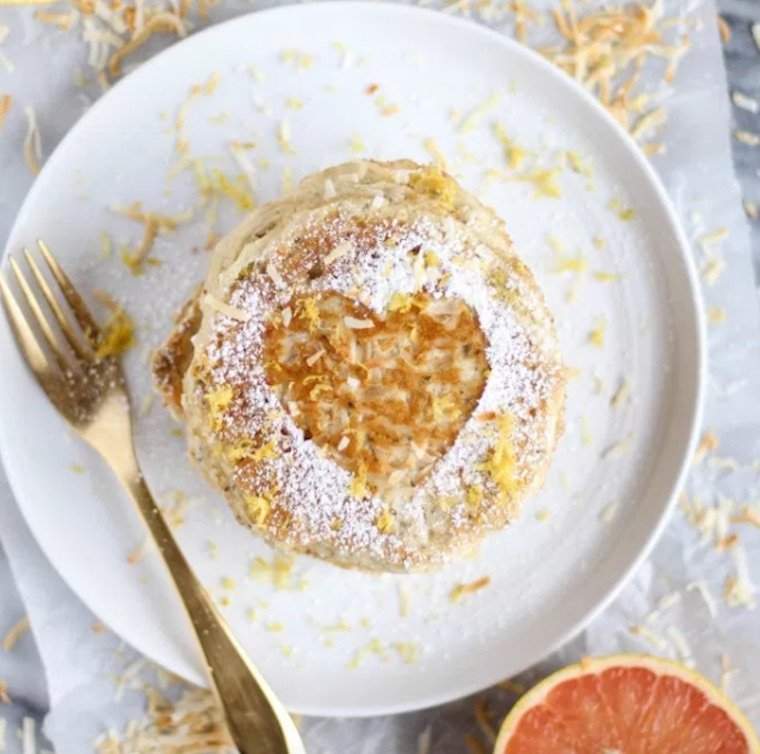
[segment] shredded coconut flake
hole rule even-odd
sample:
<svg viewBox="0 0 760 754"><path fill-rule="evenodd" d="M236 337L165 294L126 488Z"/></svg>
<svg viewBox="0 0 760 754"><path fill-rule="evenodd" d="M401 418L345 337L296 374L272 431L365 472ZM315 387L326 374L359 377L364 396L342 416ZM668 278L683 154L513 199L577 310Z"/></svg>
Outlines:
<svg viewBox="0 0 760 754"><path fill-rule="evenodd" d="M25 633L29 631L30 627L29 619L25 616L16 622L6 633L2 641L2 647L4 651L8 652L12 651L16 644Z"/></svg>
<svg viewBox="0 0 760 754"><path fill-rule="evenodd" d="M605 506L600 513L599 518L603 523L608 524L612 521L617 511L618 507L618 503L614 502Z"/></svg>
<svg viewBox="0 0 760 754"><path fill-rule="evenodd" d="M10 111L13 101L11 95L4 94L6 95L0 95L0 129L2 127L9 111Z"/></svg>
<svg viewBox="0 0 760 754"><path fill-rule="evenodd" d="M675 625L670 625L665 629L668 636L671 640L679 659L688 666L692 666L694 664L692 651L684 634Z"/></svg>
<svg viewBox="0 0 760 754"><path fill-rule="evenodd" d="M323 258L323 263L326 267L334 262L352 251L352 245L347 242L339 244Z"/></svg>
<svg viewBox="0 0 760 754"><path fill-rule="evenodd" d="M644 625L634 625L629 627L629 632L633 635L641 638L650 644L655 648L662 652L667 651L668 647L668 643L666 639L660 635L656 633L651 629Z"/></svg>
<svg viewBox="0 0 760 754"><path fill-rule="evenodd" d="M277 140L282 153L291 154L295 151L291 142L291 129L290 122L287 118L283 118L280 123L277 130Z"/></svg>
<svg viewBox="0 0 760 754"><path fill-rule="evenodd" d="M427 725L419 735L417 743L417 754L431 754L432 734L432 725Z"/></svg>
<svg viewBox="0 0 760 754"><path fill-rule="evenodd" d="M754 114L760 113L760 104L757 100L738 91L734 91L732 94L732 100L735 106Z"/></svg>
<svg viewBox="0 0 760 754"><path fill-rule="evenodd" d="M24 111L27 121L27 130L23 146L23 152L25 161L27 166L32 173L36 176L40 171L40 164L42 157L41 139L34 109L30 106L25 106Z"/></svg>
<svg viewBox="0 0 760 754"><path fill-rule="evenodd" d="M145 692L145 714L128 722L121 733L111 729L97 739L94 746L96 754L113 754L117 753L142 754L149 751L162 752L203 752L207 754L228 754L234 749L224 722L222 710L210 692L204 689L190 688L185 687L174 701L150 686L133 677L129 686Z"/></svg>
<svg viewBox="0 0 760 754"><path fill-rule="evenodd" d="M692 582L686 586L687 591L697 591L701 597L712 619L713 618L717 617L718 610L716 601L705 581L701 580L701 581Z"/></svg>
<svg viewBox="0 0 760 754"><path fill-rule="evenodd" d="M725 227L720 227L702 235L697 239L699 244L704 247L720 243L729 237L729 229Z"/></svg>
<svg viewBox="0 0 760 754"><path fill-rule="evenodd" d="M124 22L121 16L113 10L102 0L95 0L93 7L95 15L104 21L115 33L120 35L125 33L128 27Z"/></svg>
<svg viewBox="0 0 760 754"><path fill-rule="evenodd" d="M23 754L37 754L36 735L36 724L34 718L25 716L22 720L21 736L22 742L22 750Z"/></svg>
<svg viewBox="0 0 760 754"><path fill-rule="evenodd" d="M256 190L256 171L245 146L234 141L230 146L230 150L233 156L240 168L247 181L250 191L253 192Z"/></svg>
<svg viewBox="0 0 760 754"><path fill-rule="evenodd" d="M643 68L652 57L667 60L663 78L669 84L673 79L680 61L689 49L690 44L683 21L677 18L664 19L662 2L656 2L648 6L632 3L619 8L595 8L581 15L572 0L566 0L552 10L554 22L565 43L563 47L553 46L541 50L550 59L597 96L601 102L620 123L641 139L664 122L664 113L658 107L642 118L641 113L650 103L651 95L637 92Z"/></svg>
<svg viewBox="0 0 760 754"><path fill-rule="evenodd" d="M631 389L630 383L627 378L623 378L618 388L610 399L610 403L612 407L618 409L627 403L630 397Z"/></svg>
<svg viewBox="0 0 760 754"><path fill-rule="evenodd" d="M344 319L345 326L350 329L370 329L374 327L373 321L369 319L360 319L348 316L347 315Z"/></svg>
<svg viewBox="0 0 760 754"><path fill-rule="evenodd" d="M748 146L753 147L760 146L760 135L759 133L742 130L736 130L734 134L737 141Z"/></svg>
<svg viewBox="0 0 760 754"><path fill-rule="evenodd" d="M707 285L712 286L716 284L725 270L726 262L724 258L717 253L713 252L707 258L700 268L701 275Z"/></svg>
<svg viewBox="0 0 760 754"><path fill-rule="evenodd" d="M216 311L234 320L245 322L249 319L250 315L245 311L220 300L207 292L204 297L204 303Z"/></svg>
<svg viewBox="0 0 760 754"><path fill-rule="evenodd" d="M185 26L180 18L174 14L165 12L152 15L139 31L129 41L122 45L119 39L119 47L108 60L109 73L114 77L121 74L124 60L140 48L156 33L174 33L181 38L187 35Z"/></svg>
<svg viewBox="0 0 760 754"><path fill-rule="evenodd" d="M735 546L731 548L731 552L735 567L735 572L726 579L724 586L724 597L727 604L732 607L743 607L750 610L756 607L756 587L750 576L749 567L746 552L742 546L737 542Z"/></svg>
<svg viewBox="0 0 760 754"><path fill-rule="evenodd" d="M699 465L707 455L718 449L719 445L719 439L714 432L708 430L703 433L695 452L693 460L693 465Z"/></svg>
<svg viewBox="0 0 760 754"><path fill-rule="evenodd" d="M266 271L267 274L278 288L281 288L285 286L285 282L273 262L267 262Z"/></svg>

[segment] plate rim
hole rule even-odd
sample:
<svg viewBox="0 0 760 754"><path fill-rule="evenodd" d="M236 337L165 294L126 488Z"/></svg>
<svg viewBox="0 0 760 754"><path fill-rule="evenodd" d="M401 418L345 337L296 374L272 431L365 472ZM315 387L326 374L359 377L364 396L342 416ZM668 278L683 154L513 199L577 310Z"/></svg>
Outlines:
<svg viewBox="0 0 760 754"><path fill-rule="evenodd" d="M20 220L36 199L41 181L37 179L53 169L70 140L75 141L80 125L117 96L121 86L137 73L182 46L203 35L223 35L226 26L248 22L263 15L298 15L305 10L323 12L384 13L457 27L461 33L480 35L507 48L510 54L520 56L530 65L535 66L570 90L594 112L598 121L613 132L620 145L638 166L667 219L681 262L687 284L689 313L694 325L695 365L693 399L689 404L688 438L683 448L680 462L674 469L666 500L640 549L596 603L577 620L566 627L541 654L521 657L523 670L534 665L576 636L614 600L653 549L663 532L688 473L690 460L695 450L704 410L707 367L706 329L703 297L686 235L665 186L649 161L630 136L588 91L530 47L474 19L444 14L441 10L393 2L379 2L371 0L322 0L305 5L289 2L284 5L243 13L200 30L158 52L117 82L85 111L68 130L45 162L20 206L0 258L0 266L10 253ZM414 702L357 707L337 707L328 703L301 706L294 710L302 714L333 717L366 717L415 711L443 704L466 696L493 685L506 676L495 662L490 672L483 672L469 682L421 697ZM0 418L0 459L15 501L21 499L18 491L23 486L16 470L7 461L12 438L6 422ZM48 556L28 518L23 505L16 503L39 548L60 578L94 615L99 612L79 593ZM110 629L136 650L161 666L169 667L152 653L138 647L138 643ZM168 668L187 680L198 682L183 671Z"/></svg>

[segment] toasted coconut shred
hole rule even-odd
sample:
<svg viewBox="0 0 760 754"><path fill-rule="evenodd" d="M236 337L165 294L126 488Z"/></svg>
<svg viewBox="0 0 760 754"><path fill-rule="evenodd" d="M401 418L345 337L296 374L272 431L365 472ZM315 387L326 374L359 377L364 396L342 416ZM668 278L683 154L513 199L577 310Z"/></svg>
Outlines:
<svg viewBox="0 0 760 754"><path fill-rule="evenodd" d="M79 29L82 40L88 48L87 62L103 88L108 87L108 81L123 74L125 64L155 35L171 35L177 38L183 38L192 27L191 11L202 19L211 3L200 0L196 4L185 0L160 0L147 6L143 0L126 3L117 2L111 3L104 0L69 0L70 8L38 9L34 14L35 20L65 32ZM0 0L0 6L21 5L45 6L53 4L53 0Z"/></svg>
<svg viewBox="0 0 760 754"><path fill-rule="evenodd" d="M0 129L3 125L12 105L12 99L11 95L0 95Z"/></svg>
<svg viewBox="0 0 760 754"><path fill-rule="evenodd" d="M172 701L153 688L147 687L145 691L147 707L144 718L130 721L121 734L111 729L95 741L95 751L99 754L147 754L151 752L172 752L188 754L201 751L205 754L232 754L235 750L224 725L222 713L210 692L201 689L185 688L176 701Z"/></svg>
<svg viewBox="0 0 760 754"><path fill-rule="evenodd" d="M157 33L174 33L180 38L185 36L187 32L180 18L170 13L161 13L152 16L139 32L132 37L128 42L117 49L110 57L108 63L108 69L111 76L116 77L121 74L123 61L146 43L150 37Z"/></svg>
<svg viewBox="0 0 760 754"><path fill-rule="evenodd" d="M60 12L41 10L35 11L34 18L39 21L54 26L62 31L69 31L77 23L79 16L74 10L65 13Z"/></svg>
<svg viewBox="0 0 760 754"><path fill-rule="evenodd" d="M29 619L25 616L16 622L6 633L2 640L2 647L4 651L8 652L12 651L15 646L22 636L29 631L30 627Z"/></svg>
<svg viewBox="0 0 760 754"><path fill-rule="evenodd" d="M609 111L648 152L658 152L660 146L650 141L650 137L665 123L666 114L656 101L662 97L638 91L642 73L656 61L660 63L661 82L666 86L673 81L680 61L689 49L690 42L682 19L664 17L662 0L656 0L651 5L635 4L588 13L580 17L573 0L562 0L552 13L553 20L564 41L565 46L552 46L539 49L542 53L592 92Z"/></svg>

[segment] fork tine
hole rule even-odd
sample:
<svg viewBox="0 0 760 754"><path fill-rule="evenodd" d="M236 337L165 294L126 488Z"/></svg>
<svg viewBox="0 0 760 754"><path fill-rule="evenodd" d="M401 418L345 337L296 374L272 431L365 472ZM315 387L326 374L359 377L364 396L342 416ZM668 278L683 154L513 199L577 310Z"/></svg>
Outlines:
<svg viewBox="0 0 760 754"><path fill-rule="evenodd" d="M80 360L87 360L88 356L82 346L73 328L58 301L52 293L51 289L36 262L28 250L24 248L24 255L36 281L43 295L68 343L72 350Z"/></svg>
<svg viewBox="0 0 760 754"><path fill-rule="evenodd" d="M55 278L64 297L68 303L79 325L83 331L88 341L93 348L97 347L100 335L100 330L81 297L47 246L42 240L37 240L38 245L48 267Z"/></svg>
<svg viewBox="0 0 760 754"><path fill-rule="evenodd" d="M0 273L0 294L15 336L18 345L31 369L44 388L45 377L51 373L51 366L47 357L38 342L21 309L7 284L4 274Z"/></svg>
<svg viewBox="0 0 760 754"><path fill-rule="evenodd" d="M19 286L30 309L48 345L60 367L65 370L70 368L62 349L59 339L52 329L22 271L15 259L10 255L10 264Z"/></svg>

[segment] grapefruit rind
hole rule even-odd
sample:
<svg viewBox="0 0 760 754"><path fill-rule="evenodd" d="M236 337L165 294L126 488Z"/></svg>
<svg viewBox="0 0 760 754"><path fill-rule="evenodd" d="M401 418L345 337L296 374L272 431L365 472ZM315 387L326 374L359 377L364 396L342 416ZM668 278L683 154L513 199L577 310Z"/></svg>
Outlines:
<svg viewBox="0 0 760 754"><path fill-rule="evenodd" d="M626 654L597 658L585 658L550 675L522 696L511 710L502 724L494 746L494 754L502 754L521 720L527 711L543 702L551 691L564 681L575 679L588 675L600 673L611 668L628 667L648 669L658 675L675 677L699 689L711 703L720 708L734 721L746 738L749 754L760 754L760 741L751 724L742 711L717 687L698 673L673 660L637 654Z"/></svg>

